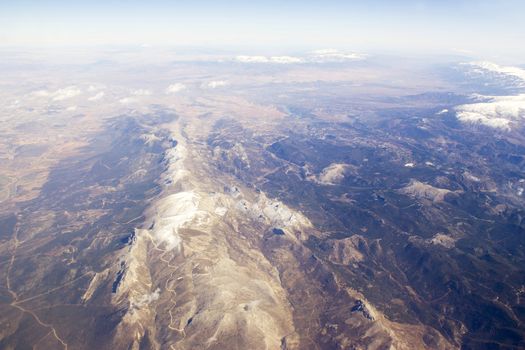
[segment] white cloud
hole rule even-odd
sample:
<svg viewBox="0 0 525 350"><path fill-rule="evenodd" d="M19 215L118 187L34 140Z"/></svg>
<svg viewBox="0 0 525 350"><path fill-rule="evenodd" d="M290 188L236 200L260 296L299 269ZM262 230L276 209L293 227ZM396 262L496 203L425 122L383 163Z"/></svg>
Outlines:
<svg viewBox="0 0 525 350"><path fill-rule="evenodd" d="M32 95L36 97L46 97L50 96L51 93L46 90L39 90L32 93Z"/></svg>
<svg viewBox="0 0 525 350"><path fill-rule="evenodd" d="M137 89L132 91L131 94L135 96L148 96L152 94L152 92L150 90L146 89Z"/></svg>
<svg viewBox="0 0 525 350"><path fill-rule="evenodd" d="M334 49L324 49L320 50L312 51L311 55L310 60L314 62L320 63L331 62L338 62L351 61L362 60L366 58L366 55L358 53L350 52L342 52L338 50Z"/></svg>
<svg viewBox="0 0 525 350"><path fill-rule="evenodd" d="M96 101L101 99L105 94L105 93L101 91L94 95L88 98L88 101Z"/></svg>
<svg viewBox="0 0 525 350"><path fill-rule="evenodd" d="M263 56L251 56L241 55L235 57L235 60L244 63L268 63L269 61L269 59L267 57Z"/></svg>
<svg viewBox="0 0 525 350"><path fill-rule="evenodd" d="M517 67L507 66L501 66L491 62L482 61L484 62L474 62L468 63L469 65L481 68L481 69L489 71L507 75L516 77L521 79L525 82L525 70Z"/></svg>
<svg viewBox="0 0 525 350"><path fill-rule="evenodd" d="M77 110L77 106L75 105L73 106L71 106L66 109L66 110L72 112L70 111L75 111Z"/></svg>
<svg viewBox="0 0 525 350"><path fill-rule="evenodd" d="M86 90L89 92L95 92L100 91L105 89L107 87L103 84L99 83L95 83L88 86Z"/></svg>
<svg viewBox="0 0 525 350"><path fill-rule="evenodd" d="M51 97L53 101L60 101L74 97L79 95L83 92L81 90L74 86L73 86L65 88L61 89L60 89L54 92Z"/></svg>
<svg viewBox="0 0 525 350"><path fill-rule="evenodd" d="M166 93L168 94L172 94L177 93L181 91L186 89L186 87L184 84L180 83L176 83L168 86L167 90L166 88Z"/></svg>
<svg viewBox="0 0 525 350"><path fill-rule="evenodd" d="M122 104L128 104L132 103L136 101L136 99L131 97L126 97L121 99L118 101Z"/></svg>
<svg viewBox="0 0 525 350"><path fill-rule="evenodd" d="M80 89L74 86L63 88L52 92L45 90L41 90L33 92L32 95L35 97L45 97L49 98L54 101L60 101L65 100L79 95L83 92Z"/></svg>
<svg viewBox="0 0 525 350"><path fill-rule="evenodd" d="M120 99L119 102L120 103L124 105L134 103L138 101L138 97L143 96L147 96L151 95L151 91L150 90L142 89L136 89L138 90L134 90L130 91L131 96L125 97ZM98 97L99 94L92 97ZM101 97L104 95L100 96Z"/></svg>
<svg viewBox="0 0 525 350"><path fill-rule="evenodd" d="M244 63L270 63L283 64L300 63L304 62L304 58L289 56L273 56L269 57L265 56L252 56L242 55L240 56L236 56L235 59L236 61Z"/></svg>
<svg viewBox="0 0 525 350"><path fill-rule="evenodd" d="M270 61L273 63L285 64L296 63L300 63L304 62L304 59L298 57L288 56L274 56L270 58Z"/></svg>
<svg viewBox="0 0 525 350"><path fill-rule="evenodd" d="M474 54L474 51L468 49L460 48L452 48L452 51L462 55L470 55Z"/></svg>
<svg viewBox="0 0 525 350"><path fill-rule="evenodd" d="M205 83L204 82L201 86L202 88L206 88L213 89L226 86L230 84L227 81L223 80L216 80L218 81L213 81Z"/></svg>
<svg viewBox="0 0 525 350"><path fill-rule="evenodd" d="M252 56L246 55L236 56L234 60L243 63L268 63L285 64L304 63L308 62L319 63L340 62L362 60L366 58L366 55L352 52L344 52L334 49L324 49L310 52L309 54L303 57L291 56L266 56L256 55Z"/></svg>
<svg viewBox="0 0 525 350"><path fill-rule="evenodd" d="M512 124L525 121L525 94L521 94L514 96L497 96L487 97L486 101L477 103L461 105L456 108L456 115L459 120L466 123L477 123L486 125L490 127L507 130L511 129Z"/></svg>

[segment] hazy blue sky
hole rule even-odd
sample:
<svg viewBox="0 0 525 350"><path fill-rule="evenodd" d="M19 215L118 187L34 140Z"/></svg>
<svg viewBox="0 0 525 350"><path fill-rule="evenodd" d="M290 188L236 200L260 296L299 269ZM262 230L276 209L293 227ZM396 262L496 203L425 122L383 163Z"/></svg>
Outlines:
<svg viewBox="0 0 525 350"><path fill-rule="evenodd" d="M218 0L168 1L155 0L151 1L94 0L86 1L64 0L0 0L0 45L35 45L132 44L252 47L289 47L294 49L328 47L362 50L389 50L439 52L450 53L472 51L476 53L495 52L525 56L525 0L437 0L433 1L401 0L338 1L334 0L314 1L273 1L222 1Z"/></svg>

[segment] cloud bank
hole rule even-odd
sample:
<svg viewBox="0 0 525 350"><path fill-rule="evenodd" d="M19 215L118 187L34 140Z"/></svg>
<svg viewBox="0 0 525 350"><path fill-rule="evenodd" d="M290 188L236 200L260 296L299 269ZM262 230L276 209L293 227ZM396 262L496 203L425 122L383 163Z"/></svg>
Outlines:
<svg viewBox="0 0 525 350"><path fill-rule="evenodd" d="M248 55L242 55L234 57L234 61L245 63L263 63L286 64L311 63L325 63L346 62L362 60L366 59L367 56L363 54L351 52L344 52L334 49L324 49L313 51L303 56L268 56L256 55L252 56Z"/></svg>
<svg viewBox="0 0 525 350"><path fill-rule="evenodd" d="M263 56L257 56L239 55L241 56L236 56L234 60L243 63L271 63L284 64L297 63L301 63L304 61L301 57L285 56L273 56L269 57Z"/></svg>
<svg viewBox="0 0 525 350"><path fill-rule="evenodd" d="M358 53L350 52L342 52L338 50L334 49L324 49L318 50L312 52L311 60L318 63L333 62L338 62L353 61L364 60L366 57L366 55Z"/></svg>

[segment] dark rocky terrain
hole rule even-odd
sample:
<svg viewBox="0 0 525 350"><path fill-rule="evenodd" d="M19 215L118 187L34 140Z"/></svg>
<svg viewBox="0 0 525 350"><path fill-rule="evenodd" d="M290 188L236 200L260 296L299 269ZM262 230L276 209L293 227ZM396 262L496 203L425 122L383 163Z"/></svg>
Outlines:
<svg viewBox="0 0 525 350"><path fill-rule="evenodd" d="M111 293L118 281L119 253L131 243L135 226L144 220L143 212L149 199L160 192L156 181L162 170L162 151L170 145L169 135L161 135L158 142L148 145L139 137L160 119L174 120L174 116L167 114L160 116L148 116L140 120L124 117L108 124L104 132L96 136L82 152L82 156L64 160L52 170L40 196L21 205L18 211L0 218L3 242L15 237L15 243L2 254L1 266L8 279L1 289L0 323L4 325L0 345L4 349L26 349L31 348L54 349L66 344L72 349L82 348L88 344L90 348L109 348L116 326L122 319L122 311L111 303ZM115 276L107 274L87 305L84 301L86 290L95 274L106 270L115 272ZM137 172L145 167L148 172Z"/></svg>
<svg viewBox="0 0 525 350"><path fill-rule="evenodd" d="M524 262L525 213L522 197L518 194L525 168L525 141L520 133L494 136L491 129L466 127L458 123L452 115L445 115L441 118L425 118L425 111L384 110L374 123L353 122L330 123L311 117L291 116L283 123L287 127L281 133L288 136L265 147L264 136L256 136L233 121L221 123L213 142L227 150L229 145L220 139L241 139L250 159L257 157L257 167L244 168L238 157L229 156L230 163L222 161L217 166L235 174L246 183L265 192L291 206L298 207L320 230L320 234L310 236L305 244L311 253L311 259L319 260L327 274L322 283L327 290L332 290L330 278L336 278L364 295L391 320L406 323L422 323L437 330L452 343L465 348L517 348L525 346L523 287L525 283ZM335 183L321 183L317 177L332 164L346 164L343 176ZM323 316L333 321L342 310L359 310L350 303L345 307L327 307ZM337 295L332 295L330 305L340 299ZM265 173L268 168L276 169L269 174ZM410 186L415 180L419 186ZM430 337L428 346L433 348Z"/></svg>

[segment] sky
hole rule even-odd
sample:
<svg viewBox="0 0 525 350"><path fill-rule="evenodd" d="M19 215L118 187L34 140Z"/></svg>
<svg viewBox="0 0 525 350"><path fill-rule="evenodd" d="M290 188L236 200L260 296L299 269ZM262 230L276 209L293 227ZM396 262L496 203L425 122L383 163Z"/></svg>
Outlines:
<svg viewBox="0 0 525 350"><path fill-rule="evenodd" d="M269 0L265 1L177 0L126 1L118 0L0 0L0 46L156 45L228 48L250 48L254 50L279 49L283 50L312 49L325 47L361 51L407 52L481 55L488 54L508 55L525 60L525 1L521 0L365 0L283 1Z"/></svg>

